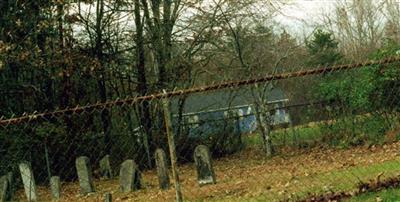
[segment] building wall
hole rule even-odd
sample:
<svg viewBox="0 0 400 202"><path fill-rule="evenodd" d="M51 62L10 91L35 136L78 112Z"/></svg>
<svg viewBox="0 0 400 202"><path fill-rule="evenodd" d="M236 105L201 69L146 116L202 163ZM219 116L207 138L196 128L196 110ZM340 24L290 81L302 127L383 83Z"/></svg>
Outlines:
<svg viewBox="0 0 400 202"><path fill-rule="evenodd" d="M230 130L230 132L237 134L246 134L255 132L257 129L257 122L254 107L250 106L242 106L240 107L235 107L234 109L226 110L217 110L208 112L192 113L188 115L184 115L184 128L187 130L189 137L206 137L210 135L226 132L226 130ZM271 121L271 125L279 125L286 124L290 123L290 119L289 115L283 107L282 109L283 103L278 105L272 116Z"/></svg>

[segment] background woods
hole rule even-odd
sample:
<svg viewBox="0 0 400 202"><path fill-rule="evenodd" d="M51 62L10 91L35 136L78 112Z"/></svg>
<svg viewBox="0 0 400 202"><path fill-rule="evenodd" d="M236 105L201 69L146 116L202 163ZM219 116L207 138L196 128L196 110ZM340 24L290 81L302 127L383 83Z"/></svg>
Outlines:
<svg viewBox="0 0 400 202"><path fill-rule="evenodd" d="M86 155L85 161L97 162L107 154L113 156L111 165L132 158L136 163L129 161L127 170L137 165L142 170L155 168L154 152L159 148L168 150L163 104L160 99L144 99L139 102L130 100L138 97L236 80L243 80L278 74L363 62L367 60L381 61L400 55L399 4L394 0L359 0L337 1L331 10L321 14L318 22L307 27L297 27L307 33L302 36L281 24L275 17L285 15L285 8L296 5L296 1L241 0L59 0L2 0L0 6L0 120L31 114L66 109L73 109L98 103L109 103L81 112L72 110L60 115L50 113L39 120L33 119L21 125L0 125L0 173L10 170L15 171L21 159L31 162L40 183L46 183L55 172L65 181L75 180L74 164L77 156ZM169 97L169 107L171 114L171 129L176 140L178 163L191 161L196 146L204 143L213 157L223 157L243 150L245 145L252 141L260 141L266 154L270 157L288 145L303 148L316 144L312 139L331 146L347 147L380 142L386 132L396 131L400 96L400 72L396 61L389 64L376 63L342 71L295 77L285 80L261 82L243 87L238 85L194 94L185 94ZM253 140L251 135L261 133L261 140ZM295 130L307 128L304 136ZM170 157L160 152L160 159ZM326 137L315 135L317 130ZM317 125L316 130L306 124ZM124 97L129 100L119 103Z"/></svg>
<svg viewBox="0 0 400 202"><path fill-rule="evenodd" d="M297 44L286 32L282 35L276 34L270 24L270 18L282 4L267 6L261 11L254 8L266 2L260 1L214 1L162 1L158 0L112 1L103 0L87 1L16 1L8 0L1 3L0 71L1 77L1 116L8 117L36 111L48 111L120 98L145 95L175 88L187 88L197 84L201 85L215 81L239 79L235 76L245 68L249 75L256 69L266 72L278 61L287 56L275 55L273 51L285 45L288 51L297 48ZM163 141L160 103L152 103L145 101L132 108L126 108L127 112L118 112L105 108L98 114L89 114L79 118L66 117L62 120L51 119L48 125L35 129L29 133L43 135L43 140L39 140L40 147L30 147L31 140L24 139L24 145L33 150L43 151L43 147L52 147L57 142L79 141L77 142L104 141L100 149L103 154L110 153L118 142L111 128L120 128L120 123L131 135L139 128L141 132L140 142L137 146L147 153L148 161L147 165L151 167L150 154ZM71 146L62 156L80 151L75 146ZM250 51L255 47L265 56L252 56ZM181 115L185 102L185 97L181 97L178 102ZM10 141L22 141L22 137ZM275 59L266 61L267 56ZM82 129L82 121L87 129Z"/></svg>

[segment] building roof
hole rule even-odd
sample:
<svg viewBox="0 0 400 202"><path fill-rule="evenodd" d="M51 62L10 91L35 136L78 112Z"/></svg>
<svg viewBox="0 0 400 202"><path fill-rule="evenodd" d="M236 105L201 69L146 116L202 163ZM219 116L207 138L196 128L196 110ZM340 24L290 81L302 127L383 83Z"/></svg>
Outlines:
<svg viewBox="0 0 400 202"><path fill-rule="evenodd" d="M255 99L260 95L266 98L268 103L272 103L286 101L287 98L282 89L278 87L270 88L266 88L254 90L254 86L249 86L245 87L240 88L219 90L207 92L193 94L186 98L185 103L184 110L184 114L191 113L216 110L226 108L241 106L246 106L251 105L255 103ZM178 112L178 100L174 99L172 102L171 110L174 114ZM255 93L255 96L252 94Z"/></svg>

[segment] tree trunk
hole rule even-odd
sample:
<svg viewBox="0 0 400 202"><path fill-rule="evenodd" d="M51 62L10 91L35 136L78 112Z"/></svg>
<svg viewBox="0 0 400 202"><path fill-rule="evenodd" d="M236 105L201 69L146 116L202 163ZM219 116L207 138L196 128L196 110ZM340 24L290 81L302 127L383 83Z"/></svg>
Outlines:
<svg viewBox="0 0 400 202"><path fill-rule="evenodd" d="M265 152L267 157L271 157L273 155L274 151L272 144L272 141L270 136L271 126L271 122L269 118L265 118L265 111L266 113L265 107L256 104L255 108L257 117L258 127L260 131L262 140L263 142L263 148Z"/></svg>
<svg viewBox="0 0 400 202"><path fill-rule="evenodd" d="M104 14L104 0L98 0L96 8L96 33L95 56L99 63L97 79L99 93L100 99L103 103L107 101L107 93L105 73L103 53L103 38L102 21ZM104 137L103 142L104 140L104 150L105 154L110 154L112 146L112 141L110 132L111 122L111 116L110 112L108 108L104 108L101 112L101 118L103 126Z"/></svg>
<svg viewBox="0 0 400 202"><path fill-rule="evenodd" d="M143 29L143 25L141 19L140 8L140 4L139 0L135 0L135 22L137 31L136 38L136 46L137 44L136 53L136 64L137 68L138 78L137 92L142 96L146 95L148 92L148 88L145 69L145 55ZM144 101L141 103L139 103L139 110L140 122L144 129L143 141L147 155L148 161L148 165L151 169L152 166L151 159L151 154L154 148L151 148L152 142L152 123L150 111L150 104L148 101Z"/></svg>

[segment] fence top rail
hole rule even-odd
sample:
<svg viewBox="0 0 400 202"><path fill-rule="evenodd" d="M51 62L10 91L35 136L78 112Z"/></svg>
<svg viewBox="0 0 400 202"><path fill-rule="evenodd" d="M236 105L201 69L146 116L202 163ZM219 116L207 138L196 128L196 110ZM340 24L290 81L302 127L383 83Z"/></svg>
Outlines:
<svg viewBox="0 0 400 202"><path fill-rule="evenodd" d="M359 63L346 64L329 66L325 66L321 68L317 68L299 71L268 75L261 77L253 78L245 80L229 81L216 84L185 89L159 93L122 99L118 99L106 102L93 104L84 106L69 107L69 108L57 110L49 112L42 112L40 113L36 112L29 114L24 114L20 117L10 118L0 117L0 126L4 126L28 122L42 118L48 118L62 115L79 114L85 112L89 112L98 109L110 108L114 106L129 105L142 101L165 98L168 98L196 93L228 88L233 88L241 86L250 85L267 82L269 81L280 80L298 77L301 77L320 74L328 72L334 72L377 65L392 64L390 63L400 62L400 56L386 58L378 61L375 60L371 60Z"/></svg>

